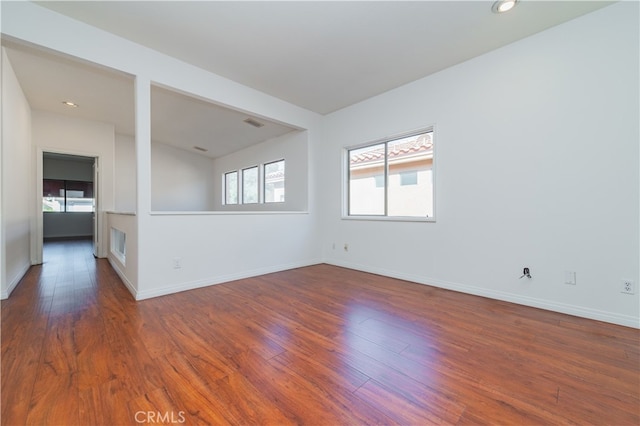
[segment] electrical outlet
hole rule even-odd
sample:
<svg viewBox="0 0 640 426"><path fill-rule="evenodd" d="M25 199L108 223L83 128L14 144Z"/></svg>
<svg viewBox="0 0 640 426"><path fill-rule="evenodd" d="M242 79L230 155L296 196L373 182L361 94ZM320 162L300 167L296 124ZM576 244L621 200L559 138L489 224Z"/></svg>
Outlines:
<svg viewBox="0 0 640 426"><path fill-rule="evenodd" d="M576 272L574 271L565 271L565 275L564 282L566 284L572 285L576 285Z"/></svg>
<svg viewBox="0 0 640 426"><path fill-rule="evenodd" d="M627 294L635 294L635 282L631 280L625 279L624 278L621 282L621 292Z"/></svg>
<svg viewBox="0 0 640 426"><path fill-rule="evenodd" d="M172 264L173 262L173 269L180 269L182 268L181 259L179 258L174 258Z"/></svg>

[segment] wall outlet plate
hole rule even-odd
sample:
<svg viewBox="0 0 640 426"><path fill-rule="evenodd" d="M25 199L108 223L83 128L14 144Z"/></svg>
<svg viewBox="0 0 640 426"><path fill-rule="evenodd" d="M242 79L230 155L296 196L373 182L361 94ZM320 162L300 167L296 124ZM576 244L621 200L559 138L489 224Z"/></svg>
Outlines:
<svg viewBox="0 0 640 426"><path fill-rule="evenodd" d="M622 279L621 282L621 292L627 294L635 294L635 282L632 280L626 279Z"/></svg>
<svg viewBox="0 0 640 426"><path fill-rule="evenodd" d="M172 262L173 268L174 269L181 269L182 267L182 265L181 258L174 258Z"/></svg>
<svg viewBox="0 0 640 426"><path fill-rule="evenodd" d="M572 285L576 285L576 272L574 271L565 271L565 275L564 282L566 284Z"/></svg>

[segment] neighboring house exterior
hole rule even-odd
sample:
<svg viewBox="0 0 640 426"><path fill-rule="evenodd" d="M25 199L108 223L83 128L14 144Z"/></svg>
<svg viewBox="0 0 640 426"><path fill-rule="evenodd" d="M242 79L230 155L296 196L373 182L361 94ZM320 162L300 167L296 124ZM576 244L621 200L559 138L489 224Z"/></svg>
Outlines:
<svg viewBox="0 0 640 426"><path fill-rule="evenodd" d="M434 217L433 193L433 132L428 132L388 143L388 176L387 195L388 199L387 216ZM385 215L385 202L384 204L385 178L384 168L385 160L385 143L351 151L349 158L349 211L351 215Z"/></svg>

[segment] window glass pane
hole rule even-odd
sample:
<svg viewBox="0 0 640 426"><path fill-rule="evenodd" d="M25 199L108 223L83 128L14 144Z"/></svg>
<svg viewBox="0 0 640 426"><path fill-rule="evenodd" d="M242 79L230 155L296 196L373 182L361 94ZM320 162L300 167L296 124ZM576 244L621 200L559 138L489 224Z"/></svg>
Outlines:
<svg viewBox="0 0 640 426"><path fill-rule="evenodd" d="M385 195L384 160L385 144L379 144L349 151L349 215L384 215L385 211Z"/></svg>
<svg viewBox="0 0 640 426"><path fill-rule="evenodd" d="M66 181L66 212L94 212L93 186L93 182Z"/></svg>
<svg viewBox="0 0 640 426"><path fill-rule="evenodd" d="M238 204L238 173L239 172L235 171L231 172L225 174L225 204Z"/></svg>
<svg viewBox="0 0 640 426"><path fill-rule="evenodd" d="M242 199L244 204L258 203L259 199L258 194L258 166L242 170L242 179Z"/></svg>
<svg viewBox="0 0 640 426"><path fill-rule="evenodd" d="M43 212L65 212L65 182L62 180L43 179Z"/></svg>
<svg viewBox="0 0 640 426"><path fill-rule="evenodd" d="M264 164L264 203L279 202L285 202L285 160Z"/></svg>
<svg viewBox="0 0 640 426"><path fill-rule="evenodd" d="M421 134L388 142L387 155L388 170L387 207L389 216L421 217L433 217L433 183L432 179L433 151L432 131Z"/></svg>
<svg viewBox="0 0 640 426"><path fill-rule="evenodd" d="M400 184L401 186L410 185L417 185L418 181L418 175L417 170L411 170L413 171L408 171L400 172Z"/></svg>

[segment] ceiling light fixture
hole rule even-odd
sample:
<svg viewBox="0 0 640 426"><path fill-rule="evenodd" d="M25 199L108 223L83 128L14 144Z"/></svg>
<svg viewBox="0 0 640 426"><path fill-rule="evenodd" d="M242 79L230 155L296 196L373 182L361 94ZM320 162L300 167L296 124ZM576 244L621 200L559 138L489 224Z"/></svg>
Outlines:
<svg viewBox="0 0 640 426"><path fill-rule="evenodd" d="M492 8L492 12L497 13L503 13L508 11L514 8L518 0L498 0L493 4Z"/></svg>
<svg viewBox="0 0 640 426"><path fill-rule="evenodd" d="M69 107L71 107L75 108L79 107L79 105L71 101L62 101L63 104Z"/></svg>

